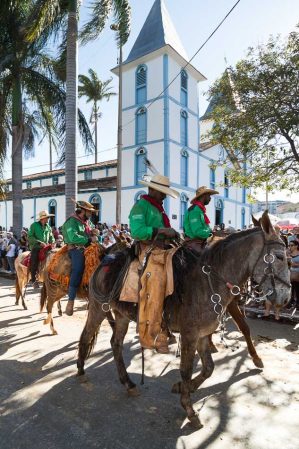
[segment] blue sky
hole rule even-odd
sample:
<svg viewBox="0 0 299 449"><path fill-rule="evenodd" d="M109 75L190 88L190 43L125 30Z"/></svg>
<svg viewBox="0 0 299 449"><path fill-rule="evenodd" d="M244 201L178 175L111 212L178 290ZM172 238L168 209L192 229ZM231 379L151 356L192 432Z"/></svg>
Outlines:
<svg viewBox="0 0 299 449"><path fill-rule="evenodd" d="M215 79L220 76L225 67L225 57L229 65L233 65L246 55L246 51L249 46L256 46L267 41L270 35L280 34L284 37L294 29L298 20L299 5L298 0L242 0L222 26L196 57L192 63L205 75L208 80L199 84L200 112L203 113L207 105L204 93ZM183 44L189 57L193 55L234 4L236 0L165 0L167 8ZM91 68L95 70L101 79L105 80L112 76L114 80L112 84L117 92L118 80L109 70L116 65L117 57L117 50L113 32L107 26L98 40L87 45L79 48L79 73L84 74ZM106 160L116 157L116 150L106 150L115 146L117 134L117 97L101 104L102 117L99 124L99 161ZM134 43L152 5L154 0L131 0L132 14L132 30L128 41L124 48L124 58L126 58ZM47 147L43 145L36 149L36 157L24 162L24 174L35 173L49 169ZM81 9L81 25L87 20L88 14L87 4L91 4L90 0L85 0ZM93 163L93 157L86 157L81 149L78 160L78 164ZM86 105L84 99L80 99L79 105L88 119L90 115L90 105ZM9 160L6 171L6 176L10 178ZM285 195L277 194L280 198Z"/></svg>

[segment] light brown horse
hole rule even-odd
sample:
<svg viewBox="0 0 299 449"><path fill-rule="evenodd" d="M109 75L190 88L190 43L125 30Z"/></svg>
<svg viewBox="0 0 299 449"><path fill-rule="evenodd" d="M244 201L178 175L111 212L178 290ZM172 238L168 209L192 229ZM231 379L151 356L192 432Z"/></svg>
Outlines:
<svg viewBox="0 0 299 449"><path fill-rule="evenodd" d="M180 371L182 380L173 385L172 392L180 394L182 405L192 426L199 428L203 426L193 408L190 395L213 373L214 367L209 344L209 337L218 327L222 314L234 300L232 285L242 287L250 276L277 309L281 307L290 299L290 278L284 244L274 230L268 217L268 213L264 213L260 223L261 227L239 232L230 236L207 249L192 263L187 250L183 248L175 254L173 259L175 283L175 294L165 300L164 316L171 330L181 333L181 356ZM129 321L138 319L135 304L118 302L118 298L109 298L112 288L116 281L112 270L107 272L100 266L93 275L90 284L89 310L87 320L80 338L77 365L79 376L83 375L85 361L92 351L101 324L108 314L103 306L103 302L108 302L115 315L111 344L120 381L131 395L138 394L136 387L128 375L123 358L123 341L128 329ZM192 379L194 357L197 350L200 356L202 364L201 373ZM121 259L114 270L120 270L123 263ZM183 265L179 263L184 256L188 263Z"/></svg>
<svg viewBox="0 0 299 449"><path fill-rule="evenodd" d="M30 270L27 266L23 265L23 262L30 253L31 252L27 251L20 254L15 260L16 280L15 279L16 296L16 300L15 305L18 305L21 297L23 309L27 310L25 299L26 293L26 287L29 281ZM46 257L44 261L40 262L37 277L39 282L44 282L44 272L45 268L50 261L53 256L58 249L53 249L48 252ZM60 301L58 304L58 312L60 316L62 314L61 310Z"/></svg>

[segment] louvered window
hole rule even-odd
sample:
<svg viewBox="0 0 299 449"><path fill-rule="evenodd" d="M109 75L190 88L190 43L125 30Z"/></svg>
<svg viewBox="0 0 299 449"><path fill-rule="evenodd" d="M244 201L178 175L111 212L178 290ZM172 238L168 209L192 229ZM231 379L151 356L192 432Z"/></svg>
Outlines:
<svg viewBox="0 0 299 449"><path fill-rule="evenodd" d="M139 104L143 103L147 100L146 96L147 76L147 71L145 66L142 66L137 69L136 76L136 100L137 104Z"/></svg>
<svg viewBox="0 0 299 449"><path fill-rule="evenodd" d="M181 145L186 146L188 146L188 117L186 112L185 111L181 111L180 130L180 135Z"/></svg>
<svg viewBox="0 0 299 449"><path fill-rule="evenodd" d="M188 99L188 78L187 74L183 69L181 72L181 104L186 107L187 107Z"/></svg>
<svg viewBox="0 0 299 449"><path fill-rule="evenodd" d="M210 168L210 187L211 189L215 189L215 170L214 168Z"/></svg>
<svg viewBox="0 0 299 449"><path fill-rule="evenodd" d="M145 162L146 152L145 148L139 148L136 152L135 171L136 169L136 184L138 184L140 180L142 180L144 175L146 174L146 166L144 162Z"/></svg>
<svg viewBox="0 0 299 449"><path fill-rule="evenodd" d="M187 151L182 151L181 154L181 185L183 186L187 186L188 184L188 155Z"/></svg>
<svg viewBox="0 0 299 449"><path fill-rule="evenodd" d="M145 108L141 108L137 111L136 118L136 144L146 143L146 137L147 139L146 132L146 110Z"/></svg>

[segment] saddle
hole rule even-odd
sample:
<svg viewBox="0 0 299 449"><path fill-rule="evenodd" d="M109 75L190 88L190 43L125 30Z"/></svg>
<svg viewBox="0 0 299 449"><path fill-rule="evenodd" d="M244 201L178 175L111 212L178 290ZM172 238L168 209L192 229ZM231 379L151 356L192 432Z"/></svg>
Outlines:
<svg viewBox="0 0 299 449"><path fill-rule="evenodd" d="M68 255L68 248L66 244L55 254L50 262L47 270L50 279L60 284L62 288L67 290L69 286L71 271L71 261ZM91 245L84 249L85 263L85 267L80 287L78 292L79 296L86 296L86 292L91 276L98 266L105 252L105 249L97 243L92 243Z"/></svg>
<svg viewBox="0 0 299 449"><path fill-rule="evenodd" d="M52 248L52 246L53 245L49 244L44 247L40 249L38 257L39 258L39 262L43 262L46 258L48 253ZM31 267L30 266L31 258L31 251L23 260L21 264L27 268Z"/></svg>

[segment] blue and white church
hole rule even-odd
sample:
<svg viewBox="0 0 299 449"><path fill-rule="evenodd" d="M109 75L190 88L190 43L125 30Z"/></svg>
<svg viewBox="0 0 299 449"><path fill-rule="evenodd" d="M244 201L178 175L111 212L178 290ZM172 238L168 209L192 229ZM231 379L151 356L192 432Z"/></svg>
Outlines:
<svg viewBox="0 0 299 449"><path fill-rule="evenodd" d="M130 210L133 205L146 191L139 181L147 174L144 158L148 158L160 173L170 178L171 186L180 192L180 199L166 198L165 208L170 217L172 226L178 230L182 230L183 217L197 188L202 185L218 189L219 195L213 196L207 212L213 225L222 223L240 229L249 225L251 208L247 201L247 191L243 188L230 185L228 173L223 167L217 166L217 162L227 155L225 149L218 145L213 145L203 137L205 133L213 124L209 116L212 103L200 118L198 95L198 83L206 79L198 69L188 62L188 57L174 27L163 0L155 0L151 10L127 58L122 65L122 133L123 139L121 185L122 183L121 218L122 223L127 223ZM23 176L23 226L28 227L39 210L48 209L54 216L51 224L61 226L65 220L64 169ZM78 167L78 199L92 202L99 211L93 220L110 224L115 224L117 165L117 160ZM7 181L7 200L0 202L0 224L8 229L12 224L11 179ZM115 67L112 72L118 76L119 67Z"/></svg>
<svg viewBox="0 0 299 449"><path fill-rule="evenodd" d="M206 79L202 73L188 61L189 59L171 20L163 0L156 0L127 58L122 65L123 93L122 112L123 134L122 169L122 221L126 221L132 204L145 192L139 182L146 173L144 157L148 158L162 175L169 176L172 186L180 192L180 200L167 198L165 208L171 219L172 226L182 230L183 216L196 189L201 185L210 186L219 190L219 195L215 196L209 207L209 213L212 223L217 224L224 223L240 229L249 224L250 216L250 206L247 202L245 189L229 186L229 178L222 168L214 168L224 150L220 145L214 147L205 141L200 142L200 127L209 127L208 114L204 114L201 121L199 113L198 83ZM118 74L118 67L113 69L113 73Z"/></svg>

